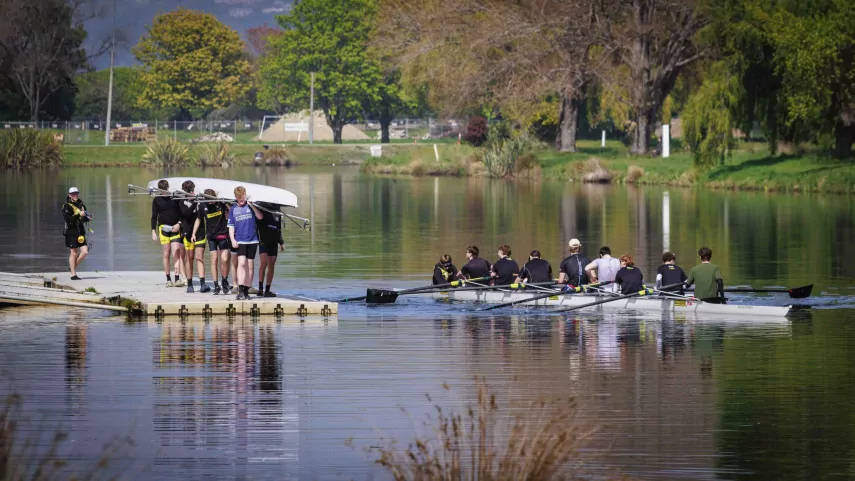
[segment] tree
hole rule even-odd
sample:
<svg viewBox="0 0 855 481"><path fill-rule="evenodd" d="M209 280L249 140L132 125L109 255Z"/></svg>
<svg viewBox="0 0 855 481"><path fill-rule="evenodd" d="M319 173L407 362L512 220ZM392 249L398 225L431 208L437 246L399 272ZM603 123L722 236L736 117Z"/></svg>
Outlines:
<svg viewBox="0 0 855 481"><path fill-rule="evenodd" d="M595 24L599 15L598 2L587 0L460 0L413 2L402 0L382 0L375 43L396 61L403 71L406 83L429 84L430 103L445 113L456 114L479 109L483 104L494 105L518 119L532 117L546 97L559 93L561 100L558 104L560 123L555 145L560 151L575 151L579 112L584 100L586 87L592 78L591 50L600 39Z"/></svg>
<svg viewBox="0 0 855 481"><path fill-rule="evenodd" d="M139 107L139 98L144 87L140 70L133 67L114 67L112 118L128 120L128 119L143 120L163 119L170 116L169 112L161 112ZM109 86L109 69L79 74L74 78L77 88L75 103L75 117L82 119L101 119L106 117Z"/></svg>
<svg viewBox="0 0 855 481"><path fill-rule="evenodd" d="M702 56L695 43L695 36L709 21L699 8L697 0L614 0L605 2L603 11L609 16L608 20L599 23L607 48L603 54L612 58L612 68L602 70L601 81L616 99L630 107L632 144L630 151L640 155L648 152L650 139L655 120L664 101L673 88L677 78L683 69Z"/></svg>
<svg viewBox="0 0 855 481"><path fill-rule="evenodd" d="M262 25L251 27L246 29L247 45L252 56L256 59L260 58L266 54L269 44L270 39L279 36L284 32L280 29L275 27L270 27L265 23Z"/></svg>
<svg viewBox="0 0 855 481"><path fill-rule="evenodd" d="M173 108L179 110L184 116L203 117L212 110L225 107L242 99L250 88L250 64L243 56L244 46L237 32L218 21L213 15L193 10L179 9L155 17L154 24L147 29L147 33L133 49L133 53L142 64L142 81L144 85L140 99L140 106L150 108Z"/></svg>
<svg viewBox="0 0 855 481"><path fill-rule="evenodd" d="M41 111L53 94L64 95L72 86L71 78L75 72L88 66L86 55L81 45L87 36L81 22L75 19L75 4L64 0L2 0L0 4L0 64L8 78L6 82L7 96L22 96L26 102L26 109L32 121L37 121Z"/></svg>
<svg viewBox="0 0 855 481"><path fill-rule="evenodd" d="M378 64L369 58L367 42L370 29L370 20L374 18L376 7L375 0L343 0L332 2L325 0L303 0L294 6L289 14L277 17L278 24L287 32L269 41L269 54L262 59L260 100L264 106L276 110L305 108L309 103L311 73L315 72L315 100L324 113L328 124L333 131L334 143L342 143L342 128L361 116L365 103L379 101L382 75Z"/></svg>

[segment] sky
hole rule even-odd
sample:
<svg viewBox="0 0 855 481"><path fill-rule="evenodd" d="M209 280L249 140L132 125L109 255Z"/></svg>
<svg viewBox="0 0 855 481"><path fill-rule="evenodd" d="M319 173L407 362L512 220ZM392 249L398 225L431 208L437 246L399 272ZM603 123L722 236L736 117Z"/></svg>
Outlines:
<svg viewBox="0 0 855 481"><path fill-rule="evenodd" d="M116 50L116 65L127 66L136 64L130 49L146 32L146 27L152 25L154 16L159 13L171 11L180 7L204 11L213 14L222 22L235 30L245 39L245 29L266 23L271 26L276 26L275 16L289 11L292 0L183 0L179 1L165 0L116 0L116 27L124 33L130 45ZM85 24L89 34L86 46L90 50L102 39L109 34L113 19L111 15L113 0L96 0L104 5L109 12L100 18L89 20ZM109 54L91 60L96 69L109 68Z"/></svg>

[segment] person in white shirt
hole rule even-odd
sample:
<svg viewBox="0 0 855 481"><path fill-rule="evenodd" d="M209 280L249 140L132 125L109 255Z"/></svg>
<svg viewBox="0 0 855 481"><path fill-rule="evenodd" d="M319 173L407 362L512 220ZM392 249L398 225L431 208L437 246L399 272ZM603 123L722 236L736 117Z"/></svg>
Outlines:
<svg viewBox="0 0 855 481"><path fill-rule="evenodd" d="M603 246L599 252L599 258L592 261L583 268L588 274L592 283L615 281L616 274L621 267L618 259L611 257L611 252L609 246ZM613 283L601 287L605 290L611 292L618 292L617 285Z"/></svg>

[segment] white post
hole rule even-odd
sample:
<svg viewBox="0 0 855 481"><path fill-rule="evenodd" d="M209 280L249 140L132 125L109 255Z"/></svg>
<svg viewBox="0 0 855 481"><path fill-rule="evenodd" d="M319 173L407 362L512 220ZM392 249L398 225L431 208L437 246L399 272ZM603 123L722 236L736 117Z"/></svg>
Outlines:
<svg viewBox="0 0 855 481"><path fill-rule="evenodd" d="M107 127L105 131L105 146L110 146L111 114L112 103L113 75L114 62L115 40L115 29L116 7L116 1L114 0L113 11L113 21L111 43L110 69L108 93L107 117L106 120Z"/></svg>
<svg viewBox="0 0 855 481"><path fill-rule="evenodd" d="M666 158L670 157L670 124L662 124L662 157Z"/></svg>
<svg viewBox="0 0 855 481"><path fill-rule="evenodd" d="M602 130L601 143L601 147L604 148L606 147L606 131L604 130Z"/></svg>
<svg viewBox="0 0 855 481"><path fill-rule="evenodd" d="M105 181L107 204L106 203L107 213L107 226L108 268L110 271L114 270L114 245L115 237L113 233L112 196L111 189L111 179L110 175L107 175Z"/></svg>
<svg viewBox="0 0 855 481"><path fill-rule="evenodd" d="M663 194L662 215L663 217L663 250L667 251L670 250L670 199L669 192L665 191Z"/></svg>
<svg viewBox="0 0 855 481"><path fill-rule="evenodd" d="M434 147L436 162L439 162L439 156L437 144L434 144L433 147Z"/></svg>

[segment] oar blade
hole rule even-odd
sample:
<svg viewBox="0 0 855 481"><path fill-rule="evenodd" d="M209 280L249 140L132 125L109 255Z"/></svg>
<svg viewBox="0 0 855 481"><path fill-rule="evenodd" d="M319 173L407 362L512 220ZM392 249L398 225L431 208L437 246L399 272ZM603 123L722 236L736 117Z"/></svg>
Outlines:
<svg viewBox="0 0 855 481"><path fill-rule="evenodd" d="M399 294L397 291L382 289L378 289L368 288L366 295L366 303L375 304L385 304L394 303Z"/></svg>
<svg viewBox="0 0 855 481"><path fill-rule="evenodd" d="M790 298L806 298L810 296L813 288L813 284L808 285L794 288L788 290Z"/></svg>

